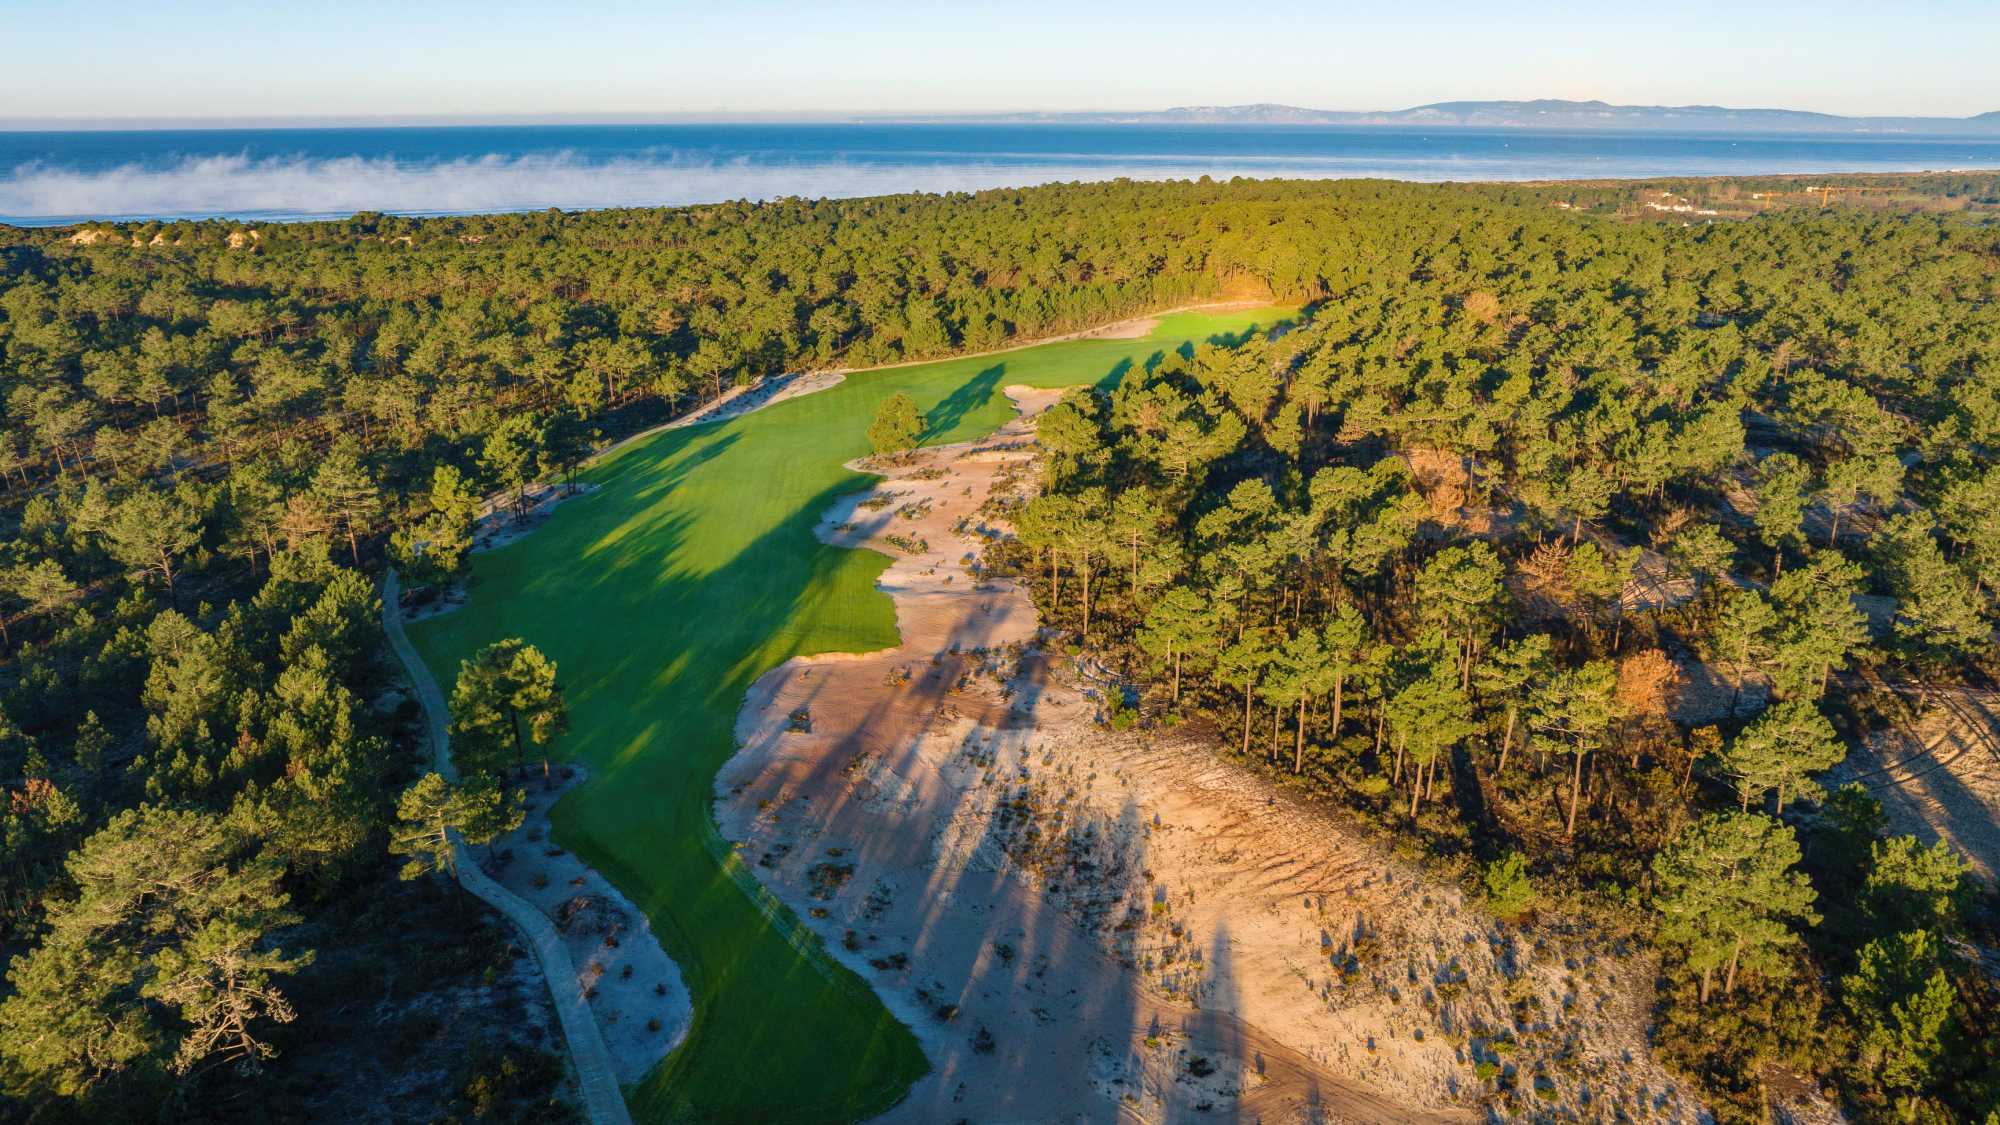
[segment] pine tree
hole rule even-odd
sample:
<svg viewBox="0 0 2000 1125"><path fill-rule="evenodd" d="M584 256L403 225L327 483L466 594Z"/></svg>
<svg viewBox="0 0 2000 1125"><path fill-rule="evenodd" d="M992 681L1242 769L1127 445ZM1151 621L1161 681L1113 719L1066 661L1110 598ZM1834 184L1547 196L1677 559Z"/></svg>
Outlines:
<svg viewBox="0 0 2000 1125"><path fill-rule="evenodd" d="M1842 995L1860 1031L1860 1063L1886 1090L1916 1095L1934 1090L1939 1072L1957 1047L1962 1033L1957 1015L1958 996L1945 969L1942 945L1934 932L1918 929L1871 940L1858 953L1856 971L1840 979Z"/></svg>
<svg viewBox="0 0 2000 1125"><path fill-rule="evenodd" d="M1146 623L1134 638L1140 648L1171 671L1171 702L1179 705L1183 671L1191 656L1196 667L1203 667L1223 642L1213 606L1194 591L1182 585L1168 590L1146 616Z"/></svg>
<svg viewBox="0 0 2000 1125"><path fill-rule="evenodd" d="M527 745L544 748L567 728L568 716L565 695L556 678L556 665L536 648L519 638L510 638L488 645L462 664L451 701L453 757L463 774L498 776L504 771L504 750L513 748L516 768L525 768ZM549 775L549 761L543 754L544 779Z"/></svg>
<svg viewBox="0 0 2000 1125"><path fill-rule="evenodd" d="M1793 454L1780 452L1769 455L1758 465L1757 504L1753 517L1760 538L1773 552L1775 574L1782 574L1786 544L1804 545L1803 525L1811 479L1811 470Z"/></svg>
<svg viewBox="0 0 2000 1125"><path fill-rule="evenodd" d="M1578 668L1559 670L1532 691L1530 727L1557 751L1574 756L1565 836L1574 836L1579 809L1586 756L1600 747L1619 713L1616 698L1617 674L1615 665L1607 660L1591 661Z"/></svg>
<svg viewBox="0 0 2000 1125"><path fill-rule="evenodd" d="M487 436L480 455L480 463L494 482L513 493L513 504L517 511L524 509L527 486L532 483L542 455L544 436L541 421L532 414L518 413L506 416Z"/></svg>
<svg viewBox="0 0 2000 1125"><path fill-rule="evenodd" d="M70 857L66 867L78 893L49 905L46 937L9 969L16 994L0 1005L0 1054L47 1089L68 1096L152 1058L183 1074L210 1062L228 1062L249 1073L275 1054L261 1025L293 1019L293 1009L271 981L309 964L312 953L287 954L270 946L272 933L299 921L280 886L281 868L253 852L253 842L217 817L145 804L118 814ZM169 1039L176 1043L171 1059L158 1058Z"/></svg>
<svg viewBox="0 0 2000 1125"><path fill-rule="evenodd" d="M1405 687L1390 699L1387 706L1388 724L1400 750L1413 764L1409 816L1415 817L1420 799L1434 792L1437 764L1475 730L1469 700L1454 680L1436 675L1425 675Z"/></svg>
<svg viewBox="0 0 2000 1125"><path fill-rule="evenodd" d="M1549 676L1554 669L1550 636L1537 632L1496 650L1474 669L1474 682L1489 705L1494 701L1504 701L1505 720L1495 770L1496 776L1504 772L1525 695Z"/></svg>
<svg viewBox="0 0 2000 1125"><path fill-rule="evenodd" d="M2000 575L2000 465L1991 465L1978 475L1970 475L1954 481L1945 488L1939 507L1939 514L1946 534L1956 549L1956 559L1975 579L1975 593L1983 595L1992 576Z"/></svg>
<svg viewBox="0 0 2000 1125"><path fill-rule="evenodd" d="M397 826L390 835L390 853L408 857L399 877L410 881L435 871L456 875L456 844L483 845L519 827L524 818L522 790L508 790L487 776L457 786L445 780L441 775L432 771L407 787L397 800Z"/></svg>
<svg viewBox="0 0 2000 1125"><path fill-rule="evenodd" d="M1885 931L1928 929L1948 938L1959 935L1977 892L1972 880L1970 863L1943 839L1926 848L1912 835L1873 841L1861 893L1861 910L1878 929Z"/></svg>
<svg viewBox="0 0 2000 1125"><path fill-rule="evenodd" d="M335 444L313 475L310 491L317 500L319 508L329 516L349 543L352 561L358 566L360 562L358 543L360 537L371 534L385 507L379 485L351 442L344 441Z"/></svg>
<svg viewBox="0 0 2000 1125"><path fill-rule="evenodd" d="M1775 793L1773 815L1781 815L1791 797L1817 798L1821 791L1811 776L1837 764L1846 756L1846 747L1812 701L1805 699L1792 699L1776 703L1731 742L1722 756L1723 769L1735 780L1742 810L1748 810L1753 800L1761 800L1766 793Z"/></svg>
<svg viewBox="0 0 2000 1125"><path fill-rule="evenodd" d="M1730 716L1734 718L1741 700L1742 686L1749 673L1775 654L1779 632L1779 621L1775 610L1762 594L1753 589L1736 589L1723 601L1710 632L1710 639L1717 653L1731 668L1733 681Z"/></svg>
<svg viewBox="0 0 2000 1125"><path fill-rule="evenodd" d="M902 454L916 447L924 431L924 418L916 403L906 394L897 391L884 400L878 408L875 418L868 428L867 436L876 454Z"/></svg>
<svg viewBox="0 0 2000 1125"><path fill-rule="evenodd" d="M1865 572L1837 551L1828 550L1817 553L1806 568L1785 574L1772 583L1771 595L1782 623L1779 642L1773 651L1774 681L1786 696L1806 695L1816 699L1823 693L1833 672L1845 668L1848 658L1866 647L1870 637L1866 615L1854 601Z"/></svg>
<svg viewBox="0 0 2000 1125"><path fill-rule="evenodd" d="M1481 540L1468 545L1449 547L1437 553L1418 574L1416 582L1417 607L1423 620L1443 627L1458 647L1458 673L1462 689L1469 686L1473 661L1479 646L1490 635L1505 601L1504 567L1490 545Z"/></svg>
<svg viewBox="0 0 2000 1125"><path fill-rule="evenodd" d="M200 543L202 533L198 514L178 496L143 485L113 509L103 534L105 548L118 562L134 568L159 574L171 593L186 555Z"/></svg>
<svg viewBox="0 0 2000 1125"><path fill-rule="evenodd" d="M1260 690L1268 670L1275 656L1267 633L1262 628L1248 628L1218 655L1217 676L1224 684L1242 692L1243 712L1240 751L1247 754L1250 746L1253 701Z"/></svg>
<svg viewBox="0 0 2000 1125"><path fill-rule="evenodd" d="M1872 542L1886 584L1898 600L1893 630L1898 645L1922 671L1932 671L1953 661L1977 655L1990 647L1991 629L1983 618L1974 584L1946 560L1933 534L1935 523L1927 512L1902 513L1888 521Z"/></svg>
<svg viewBox="0 0 2000 1125"><path fill-rule="evenodd" d="M1723 992L1732 992L1739 971L1770 975L1782 973L1787 963L1785 953L1800 941L1792 926L1817 924L1818 916L1811 908L1816 895L1805 875L1794 870L1801 854L1791 827L1757 813L1727 812L1706 815L1653 859L1654 905L1660 916L1659 938L1682 950L1685 967L1700 974L1699 1001L1709 1001L1715 969L1724 969Z"/></svg>

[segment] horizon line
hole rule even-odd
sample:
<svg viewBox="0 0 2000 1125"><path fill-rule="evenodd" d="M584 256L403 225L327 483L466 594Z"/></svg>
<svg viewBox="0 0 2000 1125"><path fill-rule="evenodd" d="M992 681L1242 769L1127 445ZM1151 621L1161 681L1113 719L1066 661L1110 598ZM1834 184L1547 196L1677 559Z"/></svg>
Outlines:
<svg viewBox="0 0 2000 1125"><path fill-rule="evenodd" d="M1888 120L1967 123L1997 111L1988 110L1955 116L1935 114L1852 114L1769 106L1730 106L1713 103L1620 103L1594 99L1536 97L1532 98L1448 98L1395 109L1333 110L1282 102L1182 103L1161 108L1000 109L936 111L910 110L630 111L212 115L196 116L141 115L0 117L0 132L216 131L257 128L337 129L358 128L495 127L544 125L767 124L969 123L999 118L1059 120L1063 118L1125 115L1150 116L1197 110L1277 109L1317 114L1392 115L1435 106L1485 103L1591 105L1644 110L1716 110L1745 114L1796 114L1860 122ZM1434 128L1447 123L1427 122Z"/></svg>

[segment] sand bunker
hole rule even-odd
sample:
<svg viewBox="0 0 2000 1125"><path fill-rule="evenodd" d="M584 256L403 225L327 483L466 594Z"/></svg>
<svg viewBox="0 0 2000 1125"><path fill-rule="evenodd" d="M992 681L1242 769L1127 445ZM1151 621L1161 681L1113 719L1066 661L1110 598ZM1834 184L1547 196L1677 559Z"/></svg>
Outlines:
<svg viewBox="0 0 2000 1125"><path fill-rule="evenodd" d="M1321 813L1282 796L1262 777L1185 738L1109 730L1099 723L1106 687L1090 669L1037 650L1034 605L1015 582L982 577L979 545L997 529L978 514L989 496L1025 487L1032 453L1030 426L1018 419L986 442L924 451L869 492L841 499L818 529L829 543L878 549L896 560L879 582L895 599L903 644L883 652L792 660L757 681L738 720L739 752L717 777L717 821L746 864L915 1030L934 1066L888 1120L1162 1120L1197 1111L1270 1121L1467 1121L1501 1075L1515 1087L1493 1104L1502 1113L1561 1111L1694 1121L1700 1111L1646 1055L1645 1022L1653 966L1589 935L1501 926ZM1008 391L1031 416L1059 395Z"/></svg>

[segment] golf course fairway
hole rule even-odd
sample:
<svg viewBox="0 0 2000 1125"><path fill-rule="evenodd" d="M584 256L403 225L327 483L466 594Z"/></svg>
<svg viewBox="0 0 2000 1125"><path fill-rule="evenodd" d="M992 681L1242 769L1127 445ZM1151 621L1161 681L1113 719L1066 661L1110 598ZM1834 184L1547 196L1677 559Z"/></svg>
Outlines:
<svg viewBox="0 0 2000 1125"><path fill-rule="evenodd" d="M890 647L898 642L893 603L874 583L890 561L879 554L823 546L812 530L834 497L864 487L870 478L841 467L870 450L864 432L884 397L903 391L926 412L925 445L971 440L993 431L1012 415L1004 386L1056 387L1104 381L1182 345L1269 328L1292 310L1264 308L1169 313L1142 339L1076 339L990 355L860 372L827 389L720 422L663 431L607 455L582 476L600 490L562 505L534 534L473 558L467 605L410 626L408 633L448 694L461 659L501 637L521 636L556 660L571 708L571 727L555 752L586 764L590 779L554 809L555 839L601 871L641 908L686 979L695 1011L687 1039L627 1097L638 1120L851 1121L888 1108L928 1066L915 1038L889 1014L862 980L819 952L818 941L757 886L716 833L711 818L712 779L733 751L732 728L748 688L762 673L793 656Z"/></svg>

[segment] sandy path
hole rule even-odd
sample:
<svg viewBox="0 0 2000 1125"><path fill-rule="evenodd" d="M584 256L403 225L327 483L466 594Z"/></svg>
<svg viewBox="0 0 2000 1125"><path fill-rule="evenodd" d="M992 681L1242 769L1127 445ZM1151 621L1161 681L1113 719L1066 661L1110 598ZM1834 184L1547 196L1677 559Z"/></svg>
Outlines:
<svg viewBox="0 0 2000 1125"><path fill-rule="evenodd" d="M880 581L895 598L903 644L885 652L794 660L759 679L738 719L739 752L718 776L717 822L747 864L915 1029L935 1067L887 1120L1171 1120L1196 1111L1245 1120L1461 1121L1487 1088L1472 1071L1479 1060L1511 1068L1520 1085L1551 1088L1514 1110L1619 1106L1638 1120L1692 1120L1697 1110L1645 1055L1645 995L1652 968L1586 937L1504 929L1318 813L1275 793L1267 781L1191 740L1105 730L1088 675L1034 652L1034 606L1012 581L978 581L979 506L1026 471L1029 431L1019 420L983 444L928 451L868 494L843 498L818 529L828 542L877 548L896 560ZM1033 413L1057 395L1009 391Z"/></svg>
<svg viewBox="0 0 2000 1125"><path fill-rule="evenodd" d="M1874 735L1854 751L1826 780L1830 787L1858 780L1882 803L1891 833L1916 835L1925 844L1946 840L1970 860L1976 874L1991 884L2000 882L2000 694L1943 688L1935 694L1929 708L1913 726L1895 726Z"/></svg>

